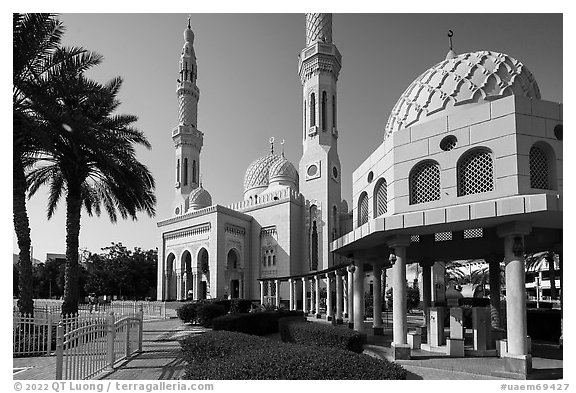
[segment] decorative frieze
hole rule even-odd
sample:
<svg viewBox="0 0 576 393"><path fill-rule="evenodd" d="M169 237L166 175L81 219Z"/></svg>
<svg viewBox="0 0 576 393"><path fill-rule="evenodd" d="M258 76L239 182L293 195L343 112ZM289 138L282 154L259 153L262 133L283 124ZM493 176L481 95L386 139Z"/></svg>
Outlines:
<svg viewBox="0 0 576 393"><path fill-rule="evenodd" d="M227 223L226 225L225 223L225 232L231 234L235 236L244 237L245 235L246 230L242 227Z"/></svg>
<svg viewBox="0 0 576 393"><path fill-rule="evenodd" d="M205 233L210 232L211 228L211 224L210 222L198 225L184 229L169 233L164 233L164 240L172 240L186 237L190 237L198 235Z"/></svg>
<svg viewBox="0 0 576 393"><path fill-rule="evenodd" d="M267 236L275 237L277 236L277 232L275 224L274 226L262 227L260 235L261 238Z"/></svg>

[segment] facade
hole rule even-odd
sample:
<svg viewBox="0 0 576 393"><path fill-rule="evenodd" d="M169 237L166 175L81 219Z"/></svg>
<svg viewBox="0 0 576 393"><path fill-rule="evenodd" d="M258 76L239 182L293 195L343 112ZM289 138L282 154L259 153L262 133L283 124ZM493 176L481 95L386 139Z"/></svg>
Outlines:
<svg viewBox="0 0 576 393"><path fill-rule="evenodd" d="M382 308L382 286L393 286L393 346L395 359L411 357L406 314L406 267L411 264L419 265L430 350L465 356L463 332L443 339L442 313L446 312L445 261L479 259L489 264L491 308L486 316L479 310L473 320L485 325L485 347L475 350L474 355L504 356L511 371L527 373L532 365L527 336L525 254L550 250L560 256L558 270L562 270L563 153L562 142L563 104L542 100L537 82L524 64L506 54L488 51L457 54L451 48L445 59L427 70L405 90L390 114L381 143L353 173L353 198L350 207L341 198L341 171L337 147L337 84L342 58L332 39L331 14L306 14L306 45L300 54L299 69L302 86L302 130L303 152L298 168L271 147L271 153L255 160L245 173L243 200L226 207L212 203L212 198L199 181L202 134L196 127L199 92L196 86L197 69L191 28L186 29L179 84L180 122L172 134L175 143L176 192L174 216L158 223L161 233L157 292L164 300L215 297L242 297L277 304L286 300L289 308L312 312L341 324L346 318L350 327L364 331L365 292L371 287L374 311ZM502 310L500 299L500 262L505 261L506 304ZM375 313L373 320L374 334L382 334L382 315ZM463 320L455 308L449 312L456 325Z"/></svg>
<svg viewBox="0 0 576 393"><path fill-rule="evenodd" d="M194 35L189 24L184 33L184 44L181 54L177 92L179 107L179 123L172 133L175 149L175 195L173 216L158 223L161 234L158 277L158 295L163 300L199 299L220 297L243 298L274 302L288 298L288 288L279 286L275 279L318 271L337 265L341 258L329 252L329 243L351 228L351 216L346 203L341 200L340 169L337 146L337 85L341 56L332 40L332 18L330 14L311 14L306 17L306 45L300 56L299 71L303 90L302 155L297 168L281 153L275 152L273 139L270 153L255 160L247 169L244 180L243 200L228 206L213 204L211 196L200 181L203 134L198 128L198 103L200 95L196 82L199 75L194 48ZM262 292L258 279L266 278Z"/></svg>

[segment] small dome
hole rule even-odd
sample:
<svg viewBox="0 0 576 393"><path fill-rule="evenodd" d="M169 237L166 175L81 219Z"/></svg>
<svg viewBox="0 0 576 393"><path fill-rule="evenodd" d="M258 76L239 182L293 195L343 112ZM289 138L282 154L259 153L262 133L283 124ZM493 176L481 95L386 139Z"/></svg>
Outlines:
<svg viewBox="0 0 576 393"><path fill-rule="evenodd" d="M510 95L516 95L540 99L540 91L536 81L528 69L520 62L505 54L488 51L480 51L458 55L450 52L445 60L439 63L422 74L409 86L398 100L391 113L385 128L385 138L397 130L409 127L449 108L491 100Z"/></svg>
<svg viewBox="0 0 576 393"><path fill-rule="evenodd" d="M259 158L249 165L248 169L246 171L244 179L244 192L254 188L267 187L269 183L269 170L272 164L281 158L281 156L271 154Z"/></svg>
<svg viewBox="0 0 576 393"><path fill-rule="evenodd" d="M270 183L277 179L284 180L289 180L298 185L299 177L298 172L292 163L283 156L279 159L272 163L269 169L269 181Z"/></svg>
<svg viewBox="0 0 576 393"><path fill-rule="evenodd" d="M211 206L212 204L212 198L209 192L200 186L191 191L187 198L188 205L190 210L196 210Z"/></svg>

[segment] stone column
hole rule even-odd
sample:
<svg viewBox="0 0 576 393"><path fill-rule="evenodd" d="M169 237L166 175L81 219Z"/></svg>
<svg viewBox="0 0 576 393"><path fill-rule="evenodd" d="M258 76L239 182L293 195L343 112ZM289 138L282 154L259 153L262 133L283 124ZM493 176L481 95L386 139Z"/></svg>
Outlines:
<svg viewBox="0 0 576 393"><path fill-rule="evenodd" d="M361 332L364 330L363 328L365 309L364 282L364 276L363 261L359 260L356 263L356 268L354 274L354 330Z"/></svg>
<svg viewBox="0 0 576 393"><path fill-rule="evenodd" d="M349 265L347 269L348 271L348 292L347 290L348 297L347 301L348 313L348 327L352 329L354 328L354 304L353 300L354 296L354 283L353 276L355 269L356 269L354 265Z"/></svg>
<svg viewBox="0 0 576 393"><path fill-rule="evenodd" d="M422 293L423 305L423 309L425 317L425 321L428 321L429 309L431 305L432 289L432 269L433 261L423 261L419 263L422 268L422 287L423 295Z"/></svg>
<svg viewBox="0 0 576 393"><path fill-rule="evenodd" d="M349 316L348 310L349 296L350 298L348 291L348 277L346 272L346 268L344 268L343 276L342 277L343 299L343 318L348 318Z"/></svg>
<svg viewBox="0 0 576 393"><path fill-rule="evenodd" d="M314 279L313 277L310 281L310 293L309 306L309 310L312 314L312 311L316 311L314 309L315 304L314 299L315 294L314 291Z"/></svg>
<svg viewBox="0 0 576 393"><path fill-rule="evenodd" d="M164 296L164 300L170 300L172 299L169 299L170 291L170 284L172 273L171 271L167 270L165 272L165 277Z"/></svg>
<svg viewBox="0 0 576 393"><path fill-rule="evenodd" d="M525 275L524 244L523 236L528 234L531 229L527 223L521 222L514 222L497 227L497 235L504 238L504 250L506 269L505 275L506 281L507 341L506 366L508 370L524 374L528 373L531 368L531 358L527 350L527 329Z"/></svg>
<svg viewBox="0 0 576 393"><path fill-rule="evenodd" d="M240 287L239 290L239 294L240 298L244 299L245 297L244 281L244 277L243 276L239 279L239 283Z"/></svg>
<svg viewBox="0 0 576 393"><path fill-rule="evenodd" d="M410 359L410 348L407 343L407 308L406 301L407 297L406 292L406 250L410 243L410 236L398 236L388 241L388 246L394 250L394 256L391 258L395 260L393 268L392 288L393 286L393 341L392 345L394 352L394 359Z"/></svg>
<svg viewBox="0 0 576 393"><path fill-rule="evenodd" d="M189 284L189 274L186 272L184 272L183 275L183 300L187 300L188 296Z"/></svg>
<svg viewBox="0 0 576 393"><path fill-rule="evenodd" d="M307 291L307 281L305 277L302 277L302 307L304 315L307 315L308 312L307 307L306 297Z"/></svg>
<svg viewBox="0 0 576 393"><path fill-rule="evenodd" d="M320 280L321 280L319 275L316 275L315 278L315 306L316 318L319 319L321 318L320 307Z"/></svg>
<svg viewBox="0 0 576 393"><path fill-rule="evenodd" d="M176 272L176 300L182 300L182 296L181 298L182 292L182 276L181 272L177 271Z"/></svg>
<svg viewBox="0 0 576 393"><path fill-rule="evenodd" d="M200 300L201 295L201 291L202 273L197 271L195 275L194 273L194 299L196 300Z"/></svg>
<svg viewBox="0 0 576 393"><path fill-rule="evenodd" d="M373 329L374 335L383 335L382 306L382 287L381 283L382 269L381 265L377 262L373 262L373 325Z"/></svg>
<svg viewBox="0 0 576 393"><path fill-rule="evenodd" d="M337 271L335 276L336 284L336 324L343 324L343 303L342 305L343 299L343 278L339 271Z"/></svg>
<svg viewBox="0 0 576 393"><path fill-rule="evenodd" d="M326 276L326 284L327 292L326 307L327 311L326 312L326 319L331 322L334 318L334 313L331 294L333 286L332 287L331 275L334 273L327 273Z"/></svg>
<svg viewBox="0 0 576 393"><path fill-rule="evenodd" d="M262 279L260 282L260 302L262 306L264 303L264 287L265 283Z"/></svg>
<svg viewBox="0 0 576 393"><path fill-rule="evenodd" d="M491 254L484 259L489 265L489 273L490 295L490 303L491 323L492 329L500 329L500 314L501 310L500 303L500 297L501 277L500 264L501 258L494 254Z"/></svg>
<svg viewBox="0 0 576 393"><path fill-rule="evenodd" d="M280 299L281 301L280 294L280 287L281 281L279 280L275 280L276 291L276 295L275 299L276 303L276 307L280 307Z"/></svg>
<svg viewBox="0 0 576 393"><path fill-rule="evenodd" d="M560 288L560 299L561 321L561 334L559 340L560 347L561 346L563 346L563 299L564 285L563 278L564 274L563 267L563 259L562 246L558 244L556 251L558 255L559 263Z"/></svg>
<svg viewBox="0 0 576 393"><path fill-rule="evenodd" d="M291 277L288 281L289 287L289 310L293 310L294 308L294 291L293 280Z"/></svg>

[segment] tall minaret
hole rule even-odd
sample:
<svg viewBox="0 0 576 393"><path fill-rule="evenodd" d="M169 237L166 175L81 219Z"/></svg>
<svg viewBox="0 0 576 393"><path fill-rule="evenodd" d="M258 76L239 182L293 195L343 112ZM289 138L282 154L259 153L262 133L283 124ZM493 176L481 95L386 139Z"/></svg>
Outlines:
<svg viewBox="0 0 576 393"><path fill-rule="evenodd" d="M337 82L341 64L341 56L337 48L332 42L332 14L306 14L306 45L299 57L299 73L303 89L303 119L302 123L303 153L299 164L300 190L310 204L306 213L306 242L308 250L309 270L321 270L332 266L333 260L329 252L329 243L339 236L339 218L341 203L341 169L337 149L338 132L337 127Z"/></svg>
<svg viewBox="0 0 576 393"><path fill-rule="evenodd" d="M176 193L174 205L174 215L183 214L187 208L185 204L186 197L193 189L197 188L200 181L199 177L200 169L200 154L203 144L203 133L197 129L197 110L199 98L199 90L196 84L197 76L197 67L196 58L193 46L194 34L190 25L190 19L188 19L188 25L184 32L184 43L181 54L179 72L177 83L177 93L179 104L179 125L172 130L172 136L175 146L175 185Z"/></svg>

